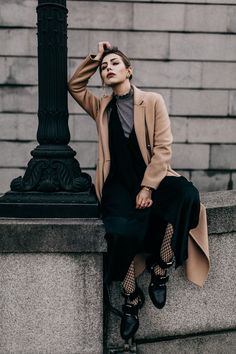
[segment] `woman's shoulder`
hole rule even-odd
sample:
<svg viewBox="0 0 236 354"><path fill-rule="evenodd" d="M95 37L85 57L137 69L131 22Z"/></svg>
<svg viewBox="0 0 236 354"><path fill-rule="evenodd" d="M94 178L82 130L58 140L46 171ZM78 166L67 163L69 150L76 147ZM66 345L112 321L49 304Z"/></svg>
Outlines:
<svg viewBox="0 0 236 354"><path fill-rule="evenodd" d="M158 92L150 91L143 91L142 89L143 96L146 100L150 102L150 101L154 103L159 102L163 102L164 100L164 98L162 94Z"/></svg>

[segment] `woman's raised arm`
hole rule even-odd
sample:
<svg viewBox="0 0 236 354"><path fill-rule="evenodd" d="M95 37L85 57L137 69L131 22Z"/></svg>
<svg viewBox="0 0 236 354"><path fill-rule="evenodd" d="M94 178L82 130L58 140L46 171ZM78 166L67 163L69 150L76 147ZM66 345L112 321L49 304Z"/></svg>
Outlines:
<svg viewBox="0 0 236 354"><path fill-rule="evenodd" d="M87 85L90 77L94 74L99 66L101 58L105 48L111 46L109 42L98 42L98 51L97 55L89 54L79 66L71 78L68 83L68 90L72 96L79 104L92 118L96 120L97 114L100 107L100 99L89 90L87 89Z"/></svg>

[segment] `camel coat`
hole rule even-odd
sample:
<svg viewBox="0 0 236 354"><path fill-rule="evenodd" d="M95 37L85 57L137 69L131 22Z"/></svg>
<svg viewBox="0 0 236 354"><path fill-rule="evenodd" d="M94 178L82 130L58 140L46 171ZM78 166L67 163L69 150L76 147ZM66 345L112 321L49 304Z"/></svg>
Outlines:
<svg viewBox="0 0 236 354"><path fill-rule="evenodd" d="M147 166L141 185L145 185L157 189L162 179L166 176L180 176L177 172L172 169L170 165L171 153L171 146L173 139L171 131L170 121L164 100L161 94L152 92L146 92L139 89L131 83L134 91L134 127L141 153ZM88 80L96 71L99 66L99 61L94 59L95 55L89 54L77 69L69 81L68 86L68 90L72 96L79 104L96 122L98 134L98 155L95 186L97 197L101 200L103 185L109 173L110 165L110 158L108 136L108 118L106 108L112 98L112 95L105 95L101 97L96 97L87 87ZM185 265L186 275L188 279L199 286L203 286L209 271L209 260L208 237L206 210L205 206L201 203L199 219L199 223L195 229L191 229L189 233L188 250L188 258ZM135 259L136 271L136 275L140 274L145 268L145 254L139 254Z"/></svg>

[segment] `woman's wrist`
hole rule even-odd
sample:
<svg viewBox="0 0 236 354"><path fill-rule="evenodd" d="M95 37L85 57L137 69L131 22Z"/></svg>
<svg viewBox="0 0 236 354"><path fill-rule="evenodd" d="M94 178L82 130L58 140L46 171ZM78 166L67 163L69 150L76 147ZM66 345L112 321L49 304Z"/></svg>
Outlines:
<svg viewBox="0 0 236 354"><path fill-rule="evenodd" d="M142 190L143 189L147 191L152 192L153 189L150 187L146 186L142 186Z"/></svg>

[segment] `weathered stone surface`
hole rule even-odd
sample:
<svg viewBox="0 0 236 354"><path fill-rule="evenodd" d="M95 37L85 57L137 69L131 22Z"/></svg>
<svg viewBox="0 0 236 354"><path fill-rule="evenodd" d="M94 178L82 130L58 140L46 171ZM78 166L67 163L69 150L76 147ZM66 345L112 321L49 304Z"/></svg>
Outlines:
<svg viewBox="0 0 236 354"><path fill-rule="evenodd" d="M176 90L172 90L171 109L170 113L177 115L185 115L206 116L206 115L215 117L218 116L226 116L228 113L228 92L224 90Z"/></svg>
<svg viewBox="0 0 236 354"><path fill-rule="evenodd" d="M200 191L218 191L227 190L229 184L230 178L230 174L231 173L222 171L217 173L218 172L212 171L192 171L191 176L191 180L196 186Z"/></svg>
<svg viewBox="0 0 236 354"><path fill-rule="evenodd" d="M236 346L236 331L230 331L225 333L206 334L187 338L183 338L168 340L159 341L155 343L148 343L138 344L137 348L139 354L154 354L158 353L175 354L181 353L182 354L197 354L202 353L219 354L223 353L228 354L234 353Z"/></svg>
<svg viewBox="0 0 236 354"><path fill-rule="evenodd" d="M103 330L101 322L103 307L102 282L102 256L98 254L55 254L0 254L1 282L1 318L2 324L0 354L20 353L29 354L52 353L69 354L67 353L86 354L103 354Z"/></svg>
<svg viewBox="0 0 236 354"><path fill-rule="evenodd" d="M38 144L35 142L19 143L13 142L1 141L0 144L1 153L0 156L0 166L3 167L26 167L27 164L32 157L30 153Z"/></svg>
<svg viewBox="0 0 236 354"><path fill-rule="evenodd" d="M188 142L194 142L217 143L235 143L236 139L236 120L232 118L233 119L226 119L200 118L194 119L196 118L192 118L188 120Z"/></svg>
<svg viewBox="0 0 236 354"><path fill-rule="evenodd" d="M36 56L37 50L37 44L36 29L13 29L0 29L0 43L4 43L4 45L1 45L1 55L5 55L28 56Z"/></svg>
<svg viewBox="0 0 236 354"><path fill-rule="evenodd" d="M14 0L3 0L0 13L0 22L2 26L36 27L37 17L36 8L37 4L32 0L20 0L22 1Z"/></svg>
<svg viewBox="0 0 236 354"><path fill-rule="evenodd" d="M76 159L79 160L81 168L94 168L96 167L97 155L97 143L95 142L70 142L70 144L71 148L75 150L77 152Z"/></svg>
<svg viewBox="0 0 236 354"><path fill-rule="evenodd" d="M202 81L201 86L207 88L211 87L220 88L224 88L228 89L231 88L235 89L236 83L236 64L234 63L220 62L221 63L207 62L203 62L202 65ZM221 72L224 72L224 75L220 75Z"/></svg>
<svg viewBox="0 0 236 354"><path fill-rule="evenodd" d="M225 7L214 5L210 6L202 6L194 4L195 5L191 4L186 6L185 22L185 31L209 32L227 32L227 26L229 18L228 13L229 8L226 5Z"/></svg>
<svg viewBox="0 0 236 354"><path fill-rule="evenodd" d="M199 88L201 85L201 63L193 62L183 62L171 61L167 62L153 61L147 61L143 60L142 62L133 60L134 74L137 86L144 86L148 85L151 87L169 87L173 88L184 87L182 88L191 87L195 87Z"/></svg>
<svg viewBox="0 0 236 354"><path fill-rule="evenodd" d="M26 167L27 164L32 157L29 153L39 144L35 141L31 142L18 143L2 141L0 143L0 147L2 152L0 155L0 166L5 167ZM97 156L97 142L72 142L68 145L77 152L76 159L78 159L82 168L93 168L96 166Z"/></svg>
<svg viewBox="0 0 236 354"><path fill-rule="evenodd" d="M134 58L143 59L143 55L151 59L159 59L168 58L169 44L168 33L164 32L138 32L114 31L106 30L102 31L98 30L94 31L82 30L84 31L76 30L70 30L68 33L68 54L73 57L86 56L90 51L92 54L97 51L97 44L105 38L111 43L115 45L131 59Z"/></svg>
<svg viewBox="0 0 236 354"><path fill-rule="evenodd" d="M230 91L229 98L229 114L235 116L236 114L236 91Z"/></svg>
<svg viewBox="0 0 236 354"><path fill-rule="evenodd" d="M145 87L147 85L154 87L188 87L205 88L235 88L236 74L236 64L224 62L218 63L203 63L190 61L186 62L176 61L163 62L154 60L154 61L144 60L140 61L132 59L133 73L133 80L135 77L136 85ZM0 66L1 70L0 75L0 83L5 84L16 84L37 85L37 62L36 58L18 57L0 57ZM81 59L70 59L69 71L70 77ZM91 85L101 85L100 75L94 74L89 81ZM224 71L224 75L218 75L218 73Z"/></svg>
<svg viewBox="0 0 236 354"><path fill-rule="evenodd" d="M137 281L145 293L146 301L144 308L140 312L140 326L135 338L140 341L149 340L154 340L168 336L172 336L211 331L218 331L222 329L231 329L235 328L236 322L236 313L231 311L234 307L234 296L235 272L232 266L235 252L235 234L224 234L217 236L211 235L210 240L211 268L208 279L203 288L198 288L196 285L186 282L182 268L172 271L168 287L167 303L165 307L161 310L156 309L149 298L147 289L150 281L150 275L146 270ZM110 346L118 345L122 344L119 334L119 322L116 316L112 315L109 319L109 323L108 342ZM112 301L116 308L120 309L123 299L120 294L120 285L117 283L112 286Z"/></svg>
<svg viewBox="0 0 236 354"><path fill-rule="evenodd" d="M124 29L128 30L133 28L133 5L128 3L122 3L111 1L112 2L80 1L67 1L68 12L68 24L70 28L74 28L109 29Z"/></svg>
<svg viewBox="0 0 236 354"><path fill-rule="evenodd" d="M10 184L13 179L19 176L23 176L25 172L25 169L15 168L1 168L0 171L0 192L3 193L4 193L10 190Z"/></svg>
<svg viewBox="0 0 236 354"><path fill-rule="evenodd" d="M100 219L73 219L68 218L64 219L18 219L0 218L0 226L1 230L0 239L0 252L75 252L79 253L98 252L102 252L106 251L106 245L104 237L104 227Z"/></svg>
<svg viewBox="0 0 236 354"><path fill-rule="evenodd" d="M0 113L1 134L0 139L3 140L18 140L31 141L36 139L36 135L38 126L38 118L36 114L31 114L11 113Z"/></svg>
<svg viewBox="0 0 236 354"><path fill-rule="evenodd" d="M188 119L179 117L172 117L171 120L171 125L173 137L173 141L176 142L186 142L187 140L187 133Z"/></svg>
<svg viewBox="0 0 236 354"><path fill-rule="evenodd" d="M196 169L205 169L209 167L209 145L197 144L183 144L179 143L181 144L173 144L173 149L172 147L173 154L171 160L171 165L173 168L182 169L189 169L187 168Z"/></svg>
<svg viewBox="0 0 236 354"><path fill-rule="evenodd" d="M170 52L169 57L174 59L203 60L210 60L214 61L218 60L227 61L233 61L235 57L236 45L234 38L234 35L226 35L212 34L210 37L208 34L190 33L170 33Z"/></svg>
<svg viewBox="0 0 236 354"><path fill-rule="evenodd" d="M88 115L80 115L70 116L70 120L72 117L74 124L72 131L71 129L71 134L72 140L81 141L90 141L97 142L98 140L96 125L95 121L87 114Z"/></svg>
<svg viewBox="0 0 236 354"><path fill-rule="evenodd" d="M236 163L236 145L227 144L229 145L220 144L222 145L213 145L211 148L210 168L222 169L226 168L227 169L235 169Z"/></svg>
<svg viewBox="0 0 236 354"><path fill-rule="evenodd" d="M0 112L7 112L5 113L13 112L17 112L15 113L22 112L33 113L37 112L38 106L38 101L37 97L38 95L38 91L37 87L20 87L22 88L8 86L0 88L0 93L1 97L0 104Z"/></svg>
<svg viewBox="0 0 236 354"><path fill-rule="evenodd" d="M37 61L35 58L19 57L0 57L0 68L3 68L3 72L0 75L0 84L11 84L17 85L15 84L20 84L37 85L37 72L38 74L37 65Z"/></svg>
<svg viewBox="0 0 236 354"><path fill-rule="evenodd" d="M133 23L134 29L157 30L184 31L184 23L185 9L184 5L180 4L173 4L170 6L167 4L160 4L156 3L147 5L148 4L134 4L133 9L134 12L133 17ZM148 18L148 21L144 21L144 18Z"/></svg>

